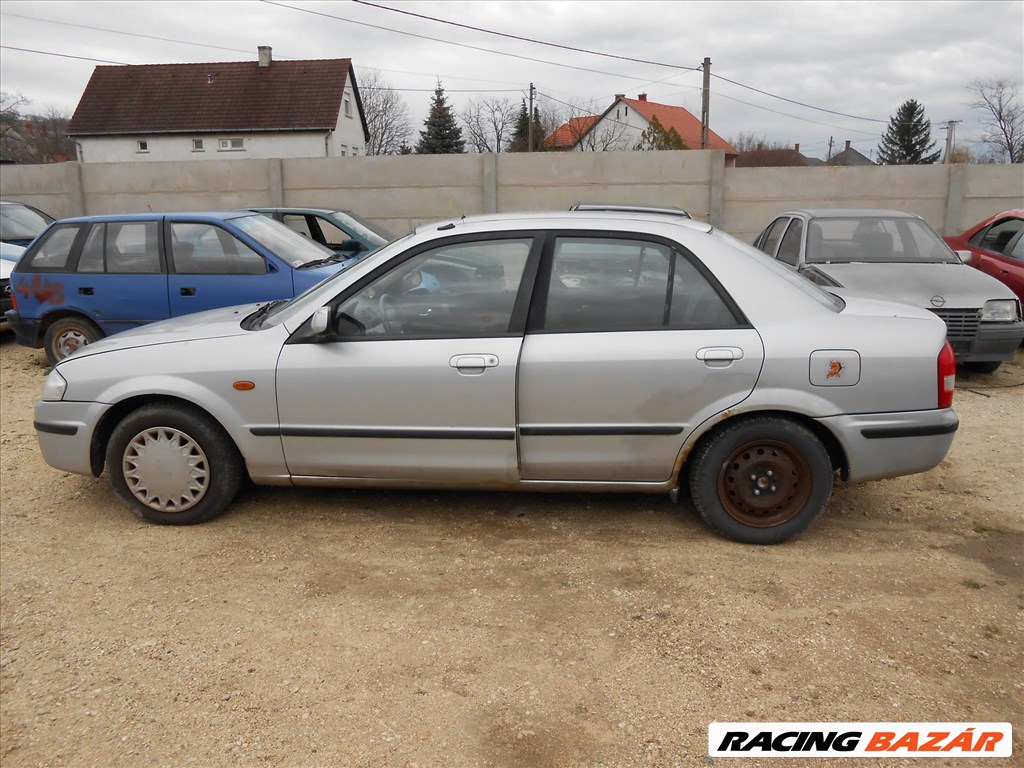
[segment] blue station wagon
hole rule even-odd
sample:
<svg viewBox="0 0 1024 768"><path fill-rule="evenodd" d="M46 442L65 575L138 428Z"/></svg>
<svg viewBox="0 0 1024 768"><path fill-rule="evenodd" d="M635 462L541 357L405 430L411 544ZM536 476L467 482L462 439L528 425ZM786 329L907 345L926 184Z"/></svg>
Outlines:
<svg viewBox="0 0 1024 768"><path fill-rule="evenodd" d="M52 224L23 255L11 277L11 294L15 306L5 314L20 343L37 348L43 346L52 364L102 337L162 319L220 307L293 297L355 261L310 240L265 216L243 212L185 212L97 216L65 219Z"/></svg>

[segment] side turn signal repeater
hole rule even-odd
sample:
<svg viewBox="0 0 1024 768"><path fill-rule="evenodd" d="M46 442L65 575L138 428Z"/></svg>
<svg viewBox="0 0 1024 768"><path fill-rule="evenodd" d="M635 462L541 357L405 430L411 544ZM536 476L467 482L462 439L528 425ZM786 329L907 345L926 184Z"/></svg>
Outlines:
<svg viewBox="0 0 1024 768"><path fill-rule="evenodd" d="M242 391L249 391L255 389L255 383L251 381L245 380L240 380L234 382L232 386L235 390Z"/></svg>

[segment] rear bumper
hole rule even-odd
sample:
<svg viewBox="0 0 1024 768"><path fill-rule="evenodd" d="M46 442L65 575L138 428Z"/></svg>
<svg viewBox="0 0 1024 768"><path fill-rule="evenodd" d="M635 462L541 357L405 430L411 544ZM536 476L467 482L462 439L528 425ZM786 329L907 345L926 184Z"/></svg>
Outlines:
<svg viewBox="0 0 1024 768"><path fill-rule="evenodd" d="M938 465L947 454L959 424L958 417L952 409L891 413L843 415L819 419L837 438L845 451L849 468L848 482L859 482L912 474L926 471Z"/></svg>
<svg viewBox="0 0 1024 768"><path fill-rule="evenodd" d="M1015 351L1024 339L1024 321L1013 323L982 323L968 350L962 354L957 354L957 363L972 362L990 362L1012 360Z"/></svg>
<svg viewBox="0 0 1024 768"><path fill-rule="evenodd" d="M32 319L24 319L19 316L16 310L12 309L5 312L4 317L14 332L18 343L35 348L39 348L39 333L38 335L39 321Z"/></svg>

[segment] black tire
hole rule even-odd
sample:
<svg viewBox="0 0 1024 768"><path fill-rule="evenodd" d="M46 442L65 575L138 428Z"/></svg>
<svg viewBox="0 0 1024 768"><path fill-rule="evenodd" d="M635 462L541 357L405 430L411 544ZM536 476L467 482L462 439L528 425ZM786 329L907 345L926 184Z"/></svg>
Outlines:
<svg viewBox="0 0 1024 768"><path fill-rule="evenodd" d="M824 509L830 498L833 482L833 469L827 450L812 432L798 423L777 417L761 416L726 424L700 444L689 462L689 481L692 500L703 521L725 537L748 544L779 544L804 531Z"/></svg>
<svg viewBox="0 0 1024 768"><path fill-rule="evenodd" d="M989 361L985 362L967 362L962 364L965 371L987 374L993 373L1001 366L1001 361Z"/></svg>
<svg viewBox="0 0 1024 768"><path fill-rule="evenodd" d="M103 338L104 334L96 325L84 317L74 316L59 319L52 323L47 329L44 336L44 348L51 365L55 365L73 352L84 346Z"/></svg>
<svg viewBox="0 0 1024 768"><path fill-rule="evenodd" d="M199 409L178 403L157 403L144 406L129 414L114 429L106 450L106 463L111 485L116 495L137 515L148 522L171 525L190 525L206 521L223 511L236 495L245 472L244 463L235 445L221 426ZM157 466L160 472L152 474Z"/></svg>

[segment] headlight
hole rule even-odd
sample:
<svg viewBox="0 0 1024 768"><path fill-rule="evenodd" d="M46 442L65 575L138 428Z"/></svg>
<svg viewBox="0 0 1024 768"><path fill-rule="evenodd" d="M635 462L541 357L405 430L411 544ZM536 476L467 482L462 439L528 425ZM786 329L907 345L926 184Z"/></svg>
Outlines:
<svg viewBox="0 0 1024 768"><path fill-rule="evenodd" d="M990 300L986 302L982 310L981 320L987 322L1013 322L1019 319L1018 305L1016 300L1010 299L1002 300Z"/></svg>
<svg viewBox="0 0 1024 768"><path fill-rule="evenodd" d="M41 393L41 399L44 401L61 401L67 388L67 382L57 370L53 370L48 374L43 383Z"/></svg>

